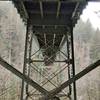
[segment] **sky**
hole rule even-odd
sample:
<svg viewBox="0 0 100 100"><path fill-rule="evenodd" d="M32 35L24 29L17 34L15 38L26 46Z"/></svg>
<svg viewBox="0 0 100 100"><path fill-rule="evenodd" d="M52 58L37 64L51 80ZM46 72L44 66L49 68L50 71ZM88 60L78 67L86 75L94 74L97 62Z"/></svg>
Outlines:
<svg viewBox="0 0 100 100"><path fill-rule="evenodd" d="M83 14L81 16L82 20L85 22L89 19L92 25L95 29L99 28L100 30L100 2L89 2L85 9L83 10Z"/></svg>

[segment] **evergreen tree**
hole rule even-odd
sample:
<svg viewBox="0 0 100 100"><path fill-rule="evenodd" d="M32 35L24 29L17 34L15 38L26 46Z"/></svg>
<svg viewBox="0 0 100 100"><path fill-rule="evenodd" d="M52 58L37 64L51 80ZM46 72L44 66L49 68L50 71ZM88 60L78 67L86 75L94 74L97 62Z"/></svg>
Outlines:
<svg viewBox="0 0 100 100"><path fill-rule="evenodd" d="M93 39L91 43L90 56L91 60L94 61L100 59L100 30L98 29L97 29L95 34L94 35Z"/></svg>
<svg viewBox="0 0 100 100"><path fill-rule="evenodd" d="M78 23L75 28L74 31L74 36L76 41L79 37L83 42L90 42L91 38L93 35L95 30L93 28L89 19L85 22L81 21L83 20L81 18L78 22Z"/></svg>

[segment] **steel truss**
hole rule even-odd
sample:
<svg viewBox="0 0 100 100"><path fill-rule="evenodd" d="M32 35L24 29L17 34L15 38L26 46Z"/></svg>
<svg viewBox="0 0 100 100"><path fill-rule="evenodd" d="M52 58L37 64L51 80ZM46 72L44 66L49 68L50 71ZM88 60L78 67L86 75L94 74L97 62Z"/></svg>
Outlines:
<svg viewBox="0 0 100 100"><path fill-rule="evenodd" d="M63 63L60 70L56 70L53 74L52 72L49 78L47 77L39 71L38 66L42 66L44 61L46 60L33 60L33 56L38 52L42 49L41 48L33 54L31 53L32 51L32 38L35 33L32 28L32 27L28 22L27 27L26 40L25 47L24 62L23 73L20 72L11 65L9 64L4 60L0 57L0 65L1 65L10 71L14 74L18 76L18 77L22 79L21 98L21 100L28 100L28 98L32 99L33 100L32 97L35 96L35 97L41 95L40 100L50 100L48 99L56 100L54 99L58 100L60 96L61 97L65 96L67 97L71 100L77 100L76 95L76 84L75 82L82 77L100 65L100 60L99 60L85 68L85 69L77 74L75 74L74 56L74 52L73 35L72 29L71 27L69 32L68 30L69 33L65 34L67 44L66 47L67 55L63 53L60 49L49 57L47 60L51 60L50 58L60 52L65 57L63 61L57 60L56 60L53 62L59 63ZM61 84L58 84L51 80L54 78L60 73L65 70L68 70L68 81L66 78L66 81ZM32 79L31 79L30 75L31 73L31 69L33 69L43 77L43 81L39 84ZM46 90L43 86L48 83L48 82L54 86L55 88L50 91ZM67 94L65 91L61 91L68 87L69 87L69 91ZM31 90L29 89L29 85L36 89L37 90ZM47 46L46 50L47 49L53 49L52 46ZM41 63L43 63L37 66L35 63L37 62ZM37 91L41 92L39 94L35 94L36 92ZM45 70L44 70L47 75L48 75L48 72ZM73 91L73 96L72 94ZM50 40L49 42L51 42ZM47 43L46 45L48 45Z"/></svg>
<svg viewBox="0 0 100 100"><path fill-rule="evenodd" d="M33 30L31 25L29 25L29 20L28 22L27 29L26 38L25 55L24 62L25 60L24 65L23 74L26 75L28 75L29 78L30 74L30 67L34 68L37 72L41 74L41 72L39 72L37 68L39 67L35 65L34 62L44 62L46 61L45 60L40 61L42 60L32 60L31 54L32 40L32 34L35 34L33 32L34 28ZM66 49L67 53L68 51L67 56L62 52L59 50L61 53L67 57L64 61L53 61L57 63L65 62L65 63L69 65L67 65L68 69L68 73L69 77L70 80L71 76L70 73L71 75L70 65L72 62L73 61L71 57L70 59L70 48L69 50L70 46L68 46L66 47L67 51ZM47 81L47 82L41 85L44 86L45 84L49 82L57 88L57 86L50 80L53 78L50 79L44 77L46 76L42 75ZM23 79L22 85L21 100L25 99L23 98L23 94L25 91L24 92L25 83L24 85L24 81ZM31 95L30 94L28 90L29 86L28 88L28 82L26 85L26 95L27 93L26 99L29 99L27 98ZM69 85L69 90L70 92L66 95L67 94L63 92L64 94L70 98L72 97L70 97L71 95L71 85ZM47 62L49 60L50 61L53 56L57 55L57 52L53 54L46 60ZM45 44L44 46L47 46L46 50L47 49L53 49L51 45L50 47L46 42L45 40ZM67 45L69 45L69 44L69 40L71 42L68 38L67 34L65 34L67 41L65 42L68 42ZM39 38L41 42L44 42L43 40ZM38 50L35 54L39 52L41 50ZM55 76L59 75L57 74L58 75L54 75L53 79ZM51 40L48 42L53 42ZM43 66L41 64L38 66ZM60 72L61 73L63 70Z"/></svg>
<svg viewBox="0 0 100 100"><path fill-rule="evenodd" d="M8 64L5 60L0 57L0 65L1 65L6 68L6 69L10 71L17 76L22 79L27 83L35 88L43 94L44 94L44 97L40 99L43 100L47 99L47 100L51 99L63 89L67 87L68 86L82 77L94 69L98 67L99 67L100 63L100 60L99 60L92 64L87 67L83 70L77 74L72 78L71 78L62 84L58 87L52 90L53 91L48 91L46 90L31 79L27 76L22 73L14 68L12 65Z"/></svg>
<svg viewBox="0 0 100 100"><path fill-rule="evenodd" d="M23 75L28 76L29 79L30 77L30 73L31 71L29 70L33 69L34 70L41 75L44 79L41 83L42 84L37 84L39 85L38 87L41 87L42 95L44 99L45 97L45 100L52 99L57 96L58 93L62 91L65 87L69 87L69 92L67 93L66 94L64 90L62 93L62 94L67 96L70 100L75 99L73 100L77 100L76 88L76 84L75 80L73 81L72 79L75 77L75 69L74 56L74 52L73 35L73 27L71 26L69 27L69 31L64 34L65 35L67 44L65 50L66 48L67 54L67 55L60 50L60 49L49 57L46 61L48 61L48 59L51 63L52 61L51 58L56 55L57 55L58 51L59 52L65 56L65 60L61 61L62 60L55 60L52 62L60 63L65 63L62 67L65 65L67 65L57 73L56 72L53 73L54 74L52 77L49 78L42 74L41 73L38 68L40 66L40 67L44 65L45 61L45 60L36 60L38 59L33 60L33 56L37 54L42 48L42 47L37 51L33 54L31 53L32 49L32 44L35 44L32 42L33 34L35 34L34 28L31 25L29 20L28 19L27 29L26 38L25 53L24 58L24 62ZM29 88L29 83L28 81L26 85L23 78L22 83L21 100L28 100L28 98L32 97L35 93L37 89L39 92L39 88L38 89L35 87L36 90L30 91ZM64 70L68 70L68 83L67 82L62 84L56 84L51 80ZM55 91L48 91L43 88L44 85L48 83L48 82L52 84L55 88ZM52 50L55 51L55 49L44 41L40 38L38 39L45 44L43 47L47 47L46 50L50 49L54 49ZM38 64L38 62L41 64L37 66L35 63L37 62ZM69 82L69 80L72 80L71 83L73 84L69 84ZM50 40L48 43L53 41ZM46 72L48 71L44 70L46 74ZM26 96L23 95L26 93ZM65 84L68 84L68 85L66 86ZM60 87L57 86L61 85L60 86ZM63 89L63 84L64 86L64 87ZM55 75L54 73L56 73ZM47 74L48 76L48 73Z"/></svg>

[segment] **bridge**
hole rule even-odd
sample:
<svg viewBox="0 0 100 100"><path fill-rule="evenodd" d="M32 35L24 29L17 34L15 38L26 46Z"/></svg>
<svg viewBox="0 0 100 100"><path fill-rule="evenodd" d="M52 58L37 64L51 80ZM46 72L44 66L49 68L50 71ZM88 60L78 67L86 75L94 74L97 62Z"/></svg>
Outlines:
<svg viewBox="0 0 100 100"><path fill-rule="evenodd" d="M71 100L77 100L76 81L85 75L89 72L94 69L100 65L100 60L90 65L85 69L77 74L75 74L75 69L74 50L73 31L73 29L79 18L83 10L86 6L89 1L99 1L97 0L12 0L13 3L21 17L26 26L27 30L26 33L26 40L25 45L24 60L23 73L22 73L17 70L11 65L7 63L4 59L0 58L0 64L7 69L22 79L21 96L20 100L24 100L24 96L26 100L28 100L29 96L30 96L29 91L29 87L30 85L40 92L43 95L38 99L43 100L60 100L59 97L60 99L59 93L64 89L69 86L68 92L66 96ZM68 75L68 80L67 80L59 86L57 86L50 91L49 91L39 84L30 78L30 69L34 63L35 62L39 62L41 66L41 63L44 63L45 66L52 66L53 63L64 63L67 65ZM39 48L40 48L36 53L32 54L32 45L34 45L33 38L34 34L37 38L39 44ZM42 51L43 59L33 59L32 55L36 55L35 54L40 51ZM66 56L66 59L62 60L58 60L56 59L58 51L65 56ZM67 54L61 51L62 48L65 43L67 44L66 47ZM50 79L46 79L49 81L52 83Z"/></svg>

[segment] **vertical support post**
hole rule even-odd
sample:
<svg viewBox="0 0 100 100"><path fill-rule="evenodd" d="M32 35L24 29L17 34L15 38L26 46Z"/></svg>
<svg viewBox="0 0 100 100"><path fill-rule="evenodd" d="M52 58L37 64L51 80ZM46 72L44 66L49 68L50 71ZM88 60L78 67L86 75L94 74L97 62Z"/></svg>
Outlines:
<svg viewBox="0 0 100 100"><path fill-rule="evenodd" d="M74 53L74 44L73 31L73 25L70 26L71 39L71 46L72 58L72 72L74 78L75 75L75 66ZM77 97L76 94L77 96L76 91L76 82L73 82L73 90L74 100L77 100Z"/></svg>
<svg viewBox="0 0 100 100"><path fill-rule="evenodd" d="M70 43L68 33L66 34L67 44L67 52L68 60L70 60L70 45L69 47ZM68 62L68 79L72 78L71 77L71 74L70 76L71 72L70 67L70 62ZM69 86L69 91L68 95L70 100L71 100L71 96L72 90L71 83Z"/></svg>
<svg viewBox="0 0 100 100"><path fill-rule="evenodd" d="M27 61L27 57L28 45L28 40L29 36L28 38L29 32L28 33L29 24L29 20L27 18L27 24L26 28L27 26L26 31L26 36L25 45L24 54L24 58L23 71L24 76L27 72L26 73L27 68L27 64L26 66ZM23 79L22 81L21 94L20 100L23 100L24 93L25 83Z"/></svg>
<svg viewBox="0 0 100 100"><path fill-rule="evenodd" d="M28 41L29 39L28 43L29 41L28 46L29 44L28 48L29 46L28 51L28 55L29 53L28 58L28 63L27 61L28 65L28 74L27 72L28 77L30 77L30 73L31 69L30 70L31 66L30 64L31 60L30 62L31 58L31 54L32 46L33 34L33 29L32 24L29 28L29 37ZM26 95L27 93L26 100L27 100L29 96L29 84L27 82L26 87Z"/></svg>

